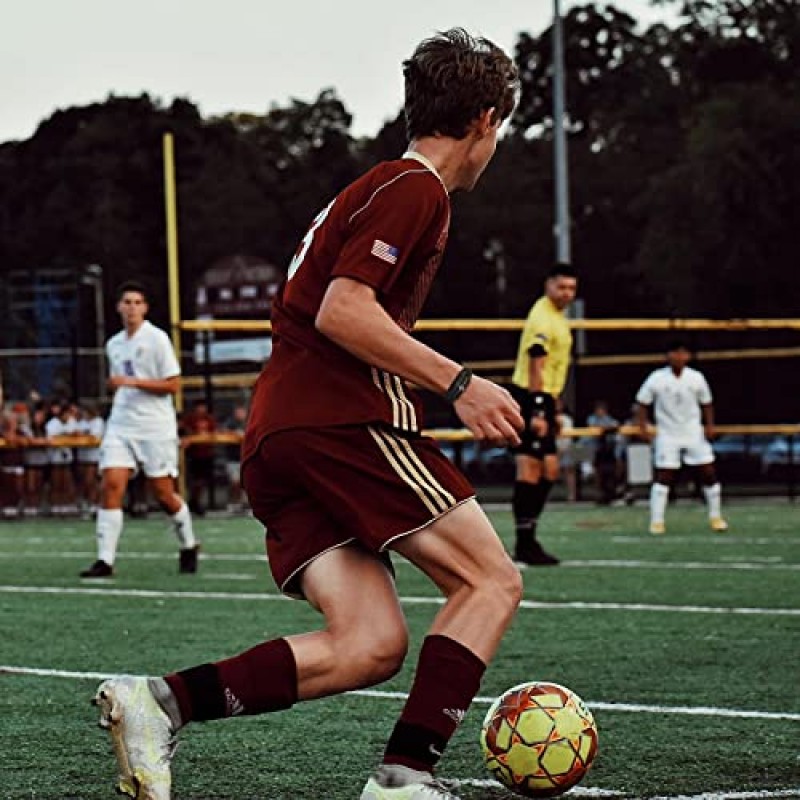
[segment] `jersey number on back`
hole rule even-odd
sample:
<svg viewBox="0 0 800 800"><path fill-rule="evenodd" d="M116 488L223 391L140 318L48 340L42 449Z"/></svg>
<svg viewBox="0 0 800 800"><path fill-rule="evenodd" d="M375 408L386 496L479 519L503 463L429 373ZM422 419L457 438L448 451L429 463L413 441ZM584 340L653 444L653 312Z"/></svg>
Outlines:
<svg viewBox="0 0 800 800"><path fill-rule="evenodd" d="M287 280L291 280L299 268L307 253L310 247L315 233L324 221L329 213L335 200L334 200L317 215L304 237L295 255L290 263L287 274Z"/></svg>

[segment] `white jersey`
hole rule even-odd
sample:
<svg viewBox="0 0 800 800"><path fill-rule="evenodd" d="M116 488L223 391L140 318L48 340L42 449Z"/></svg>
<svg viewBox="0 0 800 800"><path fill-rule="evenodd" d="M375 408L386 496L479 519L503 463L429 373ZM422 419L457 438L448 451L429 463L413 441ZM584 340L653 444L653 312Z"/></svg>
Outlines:
<svg viewBox="0 0 800 800"><path fill-rule="evenodd" d="M85 436L90 436L99 439L103 437L105 426L105 422L101 416L96 416L90 419L85 419L78 422L78 431ZM99 447L82 447L77 450L77 460L81 463L95 463L99 461Z"/></svg>
<svg viewBox="0 0 800 800"><path fill-rule="evenodd" d="M146 320L136 333L129 337L124 329L107 341L106 348L110 375L162 380L180 375L181 371L170 340L166 333ZM136 388L123 386L116 390L106 431L125 437L140 439L161 439L177 437L177 426L172 394L161 395Z"/></svg>
<svg viewBox="0 0 800 800"><path fill-rule="evenodd" d="M656 426L658 435L687 441L694 440L703 435L701 405L709 405L713 400L710 388L702 373L690 367L685 367L680 375L676 375L671 367L667 366L652 372L643 383L636 396L636 401L643 405L653 406Z"/></svg>
<svg viewBox="0 0 800 800"><path fill-rule="evenodd" d="M77 432L77 424L75 420L62 421L59 417L51 417L45 425L45 433L48 438L62 437L71 435ZM70 464L74 461L73 449L67 446L57 446L48 449L48 457L49 463L59 465Z"/></svg>

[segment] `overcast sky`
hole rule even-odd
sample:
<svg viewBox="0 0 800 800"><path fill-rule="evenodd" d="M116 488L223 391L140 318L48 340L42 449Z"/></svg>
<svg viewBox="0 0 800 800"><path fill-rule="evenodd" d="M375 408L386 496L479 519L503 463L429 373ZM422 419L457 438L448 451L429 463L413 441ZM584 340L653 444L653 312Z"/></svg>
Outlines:
<svg viewBox="0 0 800 800"><path fill-rule="evenodd" d="M553 0L405 0L397 4L378 0L142 0L133 3L110 0L4 0L0 36L0 141L28 138L41 121L60 108L104 100L109 94L134 95L146 92L168 104L176 95L193 100L205 116L233 110L259 112L292 99L312 101L323 88L333 87L354 117L353 130L357 135L375 135L385 120L393 117L402 105L401 61L409 55L418 41L438 30L458 25L489 38L510 51L520 30L536 35L550 24ZM651 8L648 0L619 0L614 4L645 24L665 17L666 11ZM562 11L576 4L575 0L562 0Z"/></svg>

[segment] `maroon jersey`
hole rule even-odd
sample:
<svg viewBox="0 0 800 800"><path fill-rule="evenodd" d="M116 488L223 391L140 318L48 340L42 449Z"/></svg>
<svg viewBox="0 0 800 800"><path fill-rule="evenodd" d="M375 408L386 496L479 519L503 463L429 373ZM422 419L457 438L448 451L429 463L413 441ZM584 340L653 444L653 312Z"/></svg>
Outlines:
<svg viewBox="0 0 800 800"><path fill-rule="evenodd" d="M255 386L242 455L247 461L266 435L290 428L382 423L403 432L418 432L422 427L420 400L401 378L361 361L315 329L315 319L330 281L338 276L358 280L375 289L379 303L400 327L409 332L416 321L442 257L450 220L449 194L438 176L421 158L407 154L401 159L379 164L347 188L316 217L297 250L272 307L273 351Z"/></svg>

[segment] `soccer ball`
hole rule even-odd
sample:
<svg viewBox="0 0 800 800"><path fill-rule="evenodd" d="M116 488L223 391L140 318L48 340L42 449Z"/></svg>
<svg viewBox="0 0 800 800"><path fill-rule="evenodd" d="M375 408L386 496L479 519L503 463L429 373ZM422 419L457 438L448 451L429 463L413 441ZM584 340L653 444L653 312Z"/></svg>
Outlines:
<svg viewBox="0 0 800 800"><path fill-rule="evenodd" d="M483 722L480 741L488 770L506 787L526 797L543 798L561 794L577 784L590 768L598 748L598 733L592 714L581 699L569 689L551 682L527 682L509 689L493 703Z"/></svg>

